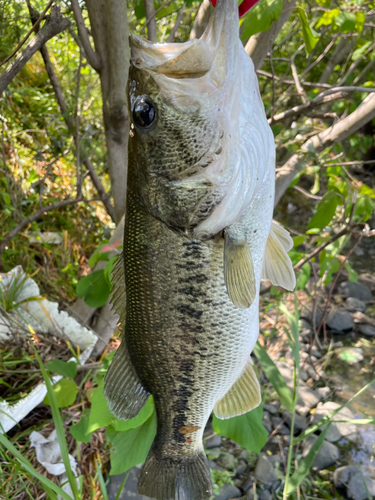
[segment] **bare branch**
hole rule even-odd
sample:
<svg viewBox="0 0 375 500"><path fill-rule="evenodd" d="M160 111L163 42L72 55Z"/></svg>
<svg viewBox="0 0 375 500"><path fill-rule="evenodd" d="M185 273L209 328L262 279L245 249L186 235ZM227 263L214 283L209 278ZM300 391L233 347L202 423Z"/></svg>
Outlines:
<svg viewBox="0 0 375 500"><path fill-rule="evenodd" d="M291 59L291 68L293 77L297 91L297 92L300 96L303 103L303 104L307 104L307 99L306 94L300 82L295 64L294 60L295 60L296 55L303 49L303 45L301 45L293 55Z"/></svg>
<svg viewBox="0 0 375 500"><path fill-rule="evenodd" d="M355 41L352 37L349 39L343 36L338 43L331 57L328 61L323 71L319 80L319 83L327 83L330 77L334 70L334 67L344 60L346 56L350 53L355 42Z"/></svg>
<svg viewBox="0 0 375 500"><path fill-rule="evenodd" d="M53 5L50 15L41 29L29 43L23 52L19 54L15 60L0 76L0 94L2 93L17 74L34 54L49 40L69 27L71 23L68 19L63 17L58 7Z"/></svg>
<svg viewBox="0 0 375 500"><path fill-rule="evenodd" d="M145 30L150 22L154 19L159 12L167 7L171 4L172 4L174 0L168 0L167 2L163 4L157 9L152 17L148 18L142 27L139 32L139 34L142 34Z"/></svg>
<svg viewBox="0 0 375 500"><path fill-rule="evenodd" d="M258 34L252 36L248 41L245 47L246 52L249 54L253 61L255 69L260 69L267 55L270 51L275 40L285 22L286 22L294 7L296 0L283 0L283 10L276 22L272 23L271 27L267 31L258 33Z"/></svg>
<svg viewBox="0 0 375 500"><path fill-rule="evenodd" d="M148 39L151 41L156 42L157 40L156 29L155 9L154 4L154 0L144 0L145 10L146 11L147 27Z"/></svg>
<svg viewBox="0 0 375 500"><path fill-rule="evenodd" d="M78 30L79 36L83 46L87 60L94 70L99 71L101 66L98 54L94 51L92 47L89 39L87 30L83 18L81 9L79 5L78 0L71 0L71 4Z"/></svg>
<svg viewBox="0 0 375 500"><path fill-rule="evenodd" d="M298 172L302 170L305 166L304 155L308 153L318 153L335 143L342 141L359 130L365 124L375 117L375 94L373 93L366 97L362 103L354 112L342 119L332 126L307 140L302 146L299 153L294 154L283 166L276 176L276 182L275 205L276 206L284 193Z"/></svg>
<svg viewBox="0 0 375 500"><path fill-rule="evenodd" d="M182 21L185 11L185 1L182 6L179 14L176 20L175 24L171 30L171 31L166 41L167 43L169 42L173 42L175 35Z"/></svg>
<svg viewBox="0 0 375 500"><path fill-rule="evenodd" d="M212 7L209 0L204 0L200 6L193 25L189 38L191 39L200 38L202 35L207 25L212 11Z"/></svg>
<svg viewBox="0 0 375 500"><path fill-rule="evenodd" d="M45 15L51 6L53 4L54 0L50 0L50 1L42 13L39 17L35 22L35 23L32 27L27 34L14 50L8 57L1 62L0 63L0 67L7 63L22 47L26 42L32 33L33 31L37 31L38 28Z"/></svg>

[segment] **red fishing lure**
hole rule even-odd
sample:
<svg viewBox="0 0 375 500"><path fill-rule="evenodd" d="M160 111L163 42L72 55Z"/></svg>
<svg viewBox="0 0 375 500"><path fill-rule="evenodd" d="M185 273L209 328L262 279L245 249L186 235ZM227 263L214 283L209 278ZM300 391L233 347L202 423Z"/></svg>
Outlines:
<svg viewBox="0 0 375 500"><path fill-rule="evenodd" d="M254 6L259 0L243 0L240 6L239 7L239 16L240 18L247 13L250 8ZM211 3L215 8L217 0L210 0Z"/></svg>

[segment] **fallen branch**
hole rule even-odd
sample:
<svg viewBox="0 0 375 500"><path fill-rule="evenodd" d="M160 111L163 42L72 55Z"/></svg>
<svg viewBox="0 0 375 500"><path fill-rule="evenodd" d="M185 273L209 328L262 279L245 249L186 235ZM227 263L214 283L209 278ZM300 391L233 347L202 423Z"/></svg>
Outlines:
<svg viewBox="0 0 375 500"><path fill-rule="evenodd" d="M49 40L69 27L71 23L70 23L69 19L63 17L58 7L53 5L50 15L41 29L29 43L23 52L19 54L13 63L6 68L0 76L0 94L6 89L9 84L18 73L36 52Z"/></svg>

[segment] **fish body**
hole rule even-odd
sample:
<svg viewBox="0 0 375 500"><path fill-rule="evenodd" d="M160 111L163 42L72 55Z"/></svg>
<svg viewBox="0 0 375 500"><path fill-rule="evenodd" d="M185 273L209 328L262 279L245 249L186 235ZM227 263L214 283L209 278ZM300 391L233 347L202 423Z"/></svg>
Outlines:
<svg viewBox="0 0 375 500"><path fill-rule="evenodd" d="M157 434L141 473L139 488L141 494L160 500L203 500L211 497L212 487L202 442L203 430L212 411L220 418L229 418L249 411L260 403L260 391L250 357L259 333L258 313L260 279L265 268L263 259L271 230L275 177L275 151L272 133L267 123L254 69L238 38L237 0L220 0L202 39L180 44L152 44L138 37L132 37L132 61L129 78L129 104L132 114L123 259L118 260L114 273L114 305L125 325L123 338L106 379L105 392L112 412L120 418L133 419L152 394L157 416ZM285 255L290 242L282 228L276 228L273 256ZM272 262L266 271L278 280ZM280 246L280 233L285 239Z"/></svg>

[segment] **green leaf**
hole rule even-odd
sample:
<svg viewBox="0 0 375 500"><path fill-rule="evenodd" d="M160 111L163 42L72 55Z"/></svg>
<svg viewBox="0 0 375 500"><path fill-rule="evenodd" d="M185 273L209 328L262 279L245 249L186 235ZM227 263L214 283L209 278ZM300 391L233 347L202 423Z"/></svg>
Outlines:
<svg viewBox="0 0 375 500"><path fill-rule="evenodd" d="M126 421L114 418L111 424L116 431L124 431L138 427L144 423L145 421L149 419L154 411L154 405L152 396L150 396L147 402L143 407L135 418Z"/></svg>
<svg viewBox="0 0 375 500"><path fill-rule="evenodd" d="M355 216L359 216L365 221L367 221L370 217L374 209L373 203L371 200L370 196L366 194L367 195L361 196L359 196L356 202L354 213Z"/></svg>
<svg viewBox="0 0 375 500"><path fill-rule="evenodd" d="M288 411L293 412L293 406L292 395L290 389L288 388L284 379L277 367L266 351L261 345L258 341L255 345L254 352L259 362L261 367L267 378L270 382L278 394L282 403Z"/></svg>
<svg viewBox="0 0 375 500"><path fill-rule="evenodd" d="M295 236L294 238L293 236L294 248L295 248L301 245L305 240L306 239L305 236Z"/></svg>
<svg viewBox="0 0 375 500"><path fill-rule="evenodd" d="M52 389L55 395L56 400L58 408L63 408L71 405L75 402L77 395L78 390L76 383L72 380L67 378L63 378L53 385ZM51 406L50 401L48 393L42 402Z"/></svg>
<svg viewBox="0 0 375 500"><path fill-rule="evenodd" d="M371 43L370 41L358 48L353 52L352 59L354 61L358 60L366 51L369 47L370 47Z"/></svg>
<svg viewBox="0 0 375 500"><path fill-rule="evenodd" d="M89 424L89 419L90 409L84 409L80 421L75 424L71 425L70 430L71 435L78 441L84 443L89 443L91 440L91 434L88 430Z"/></svg>
<svg viewBox="0 0 375 500"><path fill-rule="evenodd" d="M309 280L311 273L311 267L309 263L305 263L303 266L297 279L296 290L301 290L305 288Z"/></svg>
<svg viewBox="0 0 375 500"><path fill-rule="evenodd" d="M261 405L253 410L245 414L227 419L222 420L213 415L212 425L215 432L231 439L243 447L254 453L259 453L267 441L268 434L262 423L263 409Z"/></svg>
<svg viewBox="0 0 375 500"><path fill-rule="evenodd" d="M283 8L283 0L261 0L251 8L244 18L242 39L244 40L249 38L253 35L260 32L268 30L273 22L278 20Z"/></svg>
<svg viewBox="0 0 375 500"><path fill-rule="evenodd" d="M110 293L110 288L104 276L104 270L97 270L87 276L83 277L78 283L76 289L78 298L83 298L84 296L85 303L91 307L96 308L102 307L106 303Z"/></svg>
<svg viewBox="0 0 375 500"><path fill-rule="evenodd" d="M347 271L349 274L349 280L353 282L357 282L358 280L358 274L352 267L348 261L347 261L344 266Z"/></svg>
<svg viewBox="0 0 375 500"><path fill-rule="evenodd" d="M319 19L315 27L317 29L323 25L331 25L334 19L340 14L340 10L338 9L332 9L332 10L324 12L324 13Z"/></svg>
<svg viewBox="0 0 375 500"><path fill-rule="evenodd" d="M289 495L294 492L304 479L310 471L313 461L315 457L323 443L326 435L330 427L331 422L329 422L326 428L322 432L313 444L307 456L301 460L298 461L298 469L294 471L293 475L289 478L288 483L286 489L286 494Z"/></svg>
<svg viewBox="0 0 375 500"><path fill-rule="evenodd" d="M125 472L135 466L145 461L150 448L156 434L156 413L154 412L141 426L121 432L117 432L111 427L107 428L107 439L113 444L110 452L111 462L111 468L110 475L117 475Z"/></svg>
<svg viewBox="0 0 375 500"><path fill-rule="evenodd" d="M309 55L318 42L320 35L314 30L310 26L307 19L305 11L302 7L297 7L298 14L301 22L302 28L302 32L305 44L305 50Z"/></svg>
<svg viewBox="0 0 375 500"><path fill-rule="evenodd" d="M339 196L336 192L332 191L328 191L323 198L318 204L316 208L316 212L310 221L308 225L308 229L313 228L317 228L322 229L328 225L334 217L336 210L338 204L341 200Z"/></svg>
<svg viewBox="0 0 375 500"><path fill-rule="evenodd" d="M363 29L365 22L366 19L365 14L359 11L358 10L355 14L355 15L357 21L355 27L358 33L361 33Z"/></svg>
<svg viewBox="0 0 375 500"><path fill-rule="evenodd" d="M77 363L74 361L65 362L58 359L49 361L46 365L46 368L51 372L73 379L75 378L77 371Z"/></svg>
<svg viewBox="0 0 375 500"><path fill-rule="evenodd" d="M107 261L110 253L109 251L107 252L102 252L101 249L96 249L94 253L91 256L88 261L88 265L92 268L94 267L97 262L102 261Z"/></svg>
<svg viewBox="0 0 375 500"><path fill-rule="evenodd" d="M116 256L114 257L108 261L104 269L104 277L110 289L111 290L112 290L112 286L111 275L113 270L115 266L115 262L117 261L118 256Z"/></svg>
<svg viewBox="0 0 375 500"><path fill-rule="evenodd" d="M348 12L341 12L335 19L335 23L338 27L342 33L348 33L355 30L357 22L357 18L356 18L355 14Z"/></svg>

